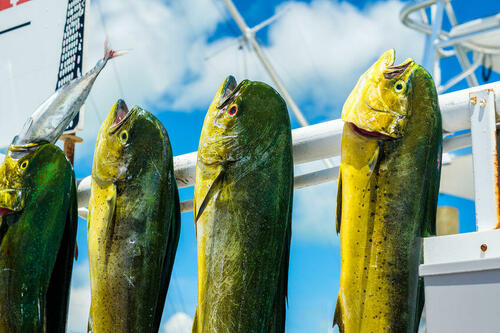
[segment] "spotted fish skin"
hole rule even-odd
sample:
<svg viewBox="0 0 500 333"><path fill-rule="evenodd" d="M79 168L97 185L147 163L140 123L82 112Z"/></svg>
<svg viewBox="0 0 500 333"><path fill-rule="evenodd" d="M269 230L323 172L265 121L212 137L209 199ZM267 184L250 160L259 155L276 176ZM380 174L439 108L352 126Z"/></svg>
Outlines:
<svg viewBox="0 0 500 333"><path fill-rule="evenodd" d="M3 163L0 167L0 210L3 215L0 219L0 332L65 332L69 301L69 293L76 239L77 223L77 207L75 177L72 166L58 147L47 143L39 143L20 146L11 146Z"/></svg>
<svg viewBox="0 0 500 333"><path fill-rule="evenodd" d="M341 269L340 286L334 318L341 332L417 332L423 304L423 285L418 276L418 268L421 258L421 238L435 234L435 222L439 185L442 135L441 120L436 91L431 77L426 70L409 59L400 65L394 67L394 50L389 50L362 76L344 105L342 117L345 122L342 139L340 171L337 204L337 230L340 234L341 252Z"/></svg>
<svg viewBox="0 0 500 333"><path fill-rule="evenodd" d="M239 86L231 75L221 85L207 113L200 140L196 172L194 207L198 255L198 302L192 332L284 332L285 321L289 251L291 232L291 215L293 188L293 166L290 122L285 102L274 89L261 82L242 81Z"/></svg>
<svg viewBox="0 0 500 333"><path fill-rule="evenodd" d="M93 162L91 192L87 230L91 284L91 305L88 331L94 332L158 332L176 252L180 230L180 209L177 187L173 169L173 155L167 132L159 120L146 110L136 107L129 111L125 103L120 99L113 107L99 132Z"/></svg>

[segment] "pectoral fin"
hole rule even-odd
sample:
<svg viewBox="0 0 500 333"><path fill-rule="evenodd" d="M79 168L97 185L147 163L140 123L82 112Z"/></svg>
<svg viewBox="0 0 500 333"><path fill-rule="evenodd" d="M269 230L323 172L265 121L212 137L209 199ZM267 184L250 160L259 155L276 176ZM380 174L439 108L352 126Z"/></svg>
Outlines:
<svg viewBox="0 0 500 333"><path fill-rule="evenodd" d="M344 326L342 316L343 311L342 304L340 297L340 295L337 299L334 316L333 327L336 325L338 326L339 330L340 333L343 333L344 331Z"/></svg>
<svg viewBox="0 0 500 333"><path fill-rule="evenodd" d="M195 224L199 217L203 212L211 197L216 193L218 188L224 177L225 172L225 168L221 165L218 170L214 175L213 180L200 203L199 204L197 199L194 204L195 212L194 217L195 215Z"/></svg>
<svg viewBox="0 0 500 333"><path fill-rule="evenodd" d="M381 157L381 152L382 150L381 145L383 145L382 141L379 141L371 158L369 162L368 163L369 171L369 175L367 183L365 187L366 188L368 188L371 182L376 168L380 161ZM365 196L368 191L365 191L363 197Z"/></svg>
<svg viewBox="0 0 500 333"><path fill-rule="evenodd" d="M105 199L107 207L106 211L105 222L104 222L106 226L105 239L104 239L106 251L105 250L106 256L105 262L107 266L107 264L109 257L108 257L111 252L111 248L114 231L114 226L113 218L115 214L116 204L116 200L117 194L116 185L112 184L107 187L107 191Z"/></svg>

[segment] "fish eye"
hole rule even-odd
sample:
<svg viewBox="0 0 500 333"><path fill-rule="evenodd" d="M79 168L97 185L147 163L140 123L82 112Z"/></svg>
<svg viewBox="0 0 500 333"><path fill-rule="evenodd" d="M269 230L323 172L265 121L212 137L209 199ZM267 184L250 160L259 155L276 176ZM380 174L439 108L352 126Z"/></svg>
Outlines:
<svg viewBox="0 0 500 333"><path fill-rule="evenodd" d="M123 144L124 143L128 140L128 132L126 130L122 130L124 131L120 132L119 136L120 142L121 140Z"/></svg>
<svg viewBox="0 0 500 333"><path fill-rule="evenodd" d="M402 92L405 88L406 85L404 81L400 80L396 82L394 86L394 90L398 93Z"/></svg>
<svg viewBox="0 0 500 333"><path fill-rule="evenodd" d="M228 110L228 114L231 116L233 116L237 113L238 109L237 105L232 105Z"/></svg>
<svg viewBox="0 0 500 333"><path fill-rule="evenodd" d="M26 160L22 162L20 166L21 170L25 170L28 166L29 162L30 161Z"/></svg>

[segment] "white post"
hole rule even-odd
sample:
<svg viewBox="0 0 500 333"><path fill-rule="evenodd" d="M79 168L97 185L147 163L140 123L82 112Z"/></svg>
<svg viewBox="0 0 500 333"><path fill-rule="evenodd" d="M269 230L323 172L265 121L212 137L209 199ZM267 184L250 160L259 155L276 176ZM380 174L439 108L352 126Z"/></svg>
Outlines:
<svg viewBox="0 0 500 333"><path fill-rule="evenodd" d="M497 150L496 119L495 104L495 93L493 89L485 89L469 93L469 99L470 103L469 106L471 123L473 162L474 181L476 216L477 231L487 230L491 230L499 224L500 208Z"/></svg>
<svg viewBox="0 0 500 333"><path fill-rule="evenodd" d="M435 70L436 54L435 43L439 37L441 31L443 14L444 12L444 5L443 0L437 0L435 8L431 8L432 14L431 22L432 26L432 30L431 34L427 36L423 60L422 64L425 69L430 72L436 82L436 86L439 86L440 82L440 78L435 77L436 72ZM436 60L439 61L439 59Z"/></svg>

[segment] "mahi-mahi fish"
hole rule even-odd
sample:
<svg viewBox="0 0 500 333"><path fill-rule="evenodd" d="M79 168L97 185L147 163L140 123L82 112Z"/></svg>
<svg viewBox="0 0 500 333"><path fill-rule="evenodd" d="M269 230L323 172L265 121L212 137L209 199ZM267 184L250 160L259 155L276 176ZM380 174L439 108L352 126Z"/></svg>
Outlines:
<svg viewBox="0 0 500 333"><path fill-rule="evenodd" d="M199 145L196 171L194 209L198 254L198 303L193 325L193 332L284 332L285 321L293 187L293 169L292 146L290 123L286 105L281 96L267 84L245 80L237 85L234 77L230 76L220 86L205 118Z"/></svg>
<svg viewBox="0 0 500 333"><path fill-rule="evenodd" d="M128 108L124 101L118 100L99 130L94 157L87 229L91 285L91 306L88 330L92 332L158 332L180 233L180 206L173 164L172 150L166 129L156 117L140 107Z"/></svg>
<svg viewBox="0 0 500 333"><path fill-rule="evenodd" d="M3 163L0 167L0 332L65 332L68 312L69 293L75 247L77 226L77 204L75 178L72 166L62 151L55 145L45 142L35 142L23 145L11 145Z"/></svg>
<svg viewBox="0 0 500 333"><path fill-rule="evenodd" d="M340 332L356 333L361 332L417 332L423 304L423 287L418 275L418 268L421 258L421 238L435 234L435 223L439 185L442 135L441 120L436 90L432 78L423 67L409 59L394 67L394 50L389 50L364 73L344 104L342 118L345 123L343 131L337 205L337 230L340 234L341 252L341 268L340 287L333 323L338 325Z"/></svg>

